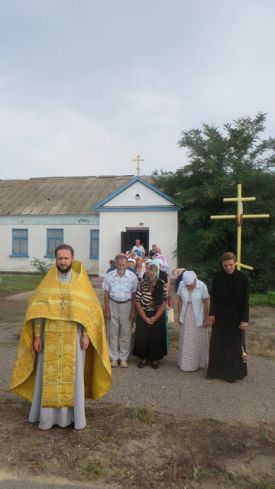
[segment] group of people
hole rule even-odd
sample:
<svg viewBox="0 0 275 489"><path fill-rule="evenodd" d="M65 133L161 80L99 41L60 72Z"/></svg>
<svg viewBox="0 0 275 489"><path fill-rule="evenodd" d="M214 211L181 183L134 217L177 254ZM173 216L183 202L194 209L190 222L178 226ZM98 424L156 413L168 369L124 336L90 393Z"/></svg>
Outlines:
<svg viewBox="0 0 275 489"><path fill-rule="evenodd" d="M210 298L206 284L199 280L194 271L182 270L177 292L178 300L177 307L178 315L175 320L180 324L178 365L181 370L188 372L207 367L206 379L218 378L233 382L244 377L247 373L244 331L248 326L248 283L246 275L236 269L236 256L229 251L221 257L221 270L215 274ZM167 353L167 324L166 311L169 292L169 284L167 274L161 275L160 265L157 260L149 260L148 268L140 281L127 268L127 256L120 253L117 257L117 267L105 276L103 283L105 310L105 316L108 321L108 337L111 366L115 368L119 365L124 368L128 366L127 360L131 352L139 359L137 365L140 369L149 364L154 368L159 368L159 362ZM131 350L132 323L135 319L136 325L133 348ZM209 348L208 326L213 326Z"/></svg>
<svg viewBox="0 0 275 489"><path fill-rule="evenodd" d="M161 270L157 260L147 260L147 268L140 279L127 267L128 259L127 254L118 254L116 258L116 265L114 269L107 272L103 280L105 315L107 322L107 332L111 364L113 368L119 365L123 368L129 367L127 361L131 352L132 326L134 320L136 324L133 352L140 360L137 365L142 368L148 362L154 368L158 368L158 362L167 352L166 310L168 294L168 277L166 272L162 271L164 278L160 278Z"/></svg>
<svg viewBox="0 0 275 489"><path fill-rule="evenodd" d="M157 260L158 264L161 271L168 273L168 262L166 256L161 252L161 248L156 244L152 244L152 248L148 254L138 238L131 250L127 250L125 254L127 258L127 267L137 275L140 280L146 271L152 259ZM116 267L116 258L110 260L109 265L107 272L114 270Z"/></svg>
<svg viewBox="0 0 275 489"><path fill-rule="evenodd" d="M63 427L73 423L76 430L86 427L85 408L85 398L99 399L111 388L111 368L128 366L127 360L131 352L138 358L137 367L142 368L149 364L154 369L159 368L159 362L167 353L167 322L166 311L169 294L168 273L161 266L154 253L141 277L128 268L128 255L118 254L113 268L107 272L103 280L104 298L104 312L107 325L107 339L102 308L86 272L80 262L75 261L73 247L63 244L55 250L56 262L31 296L23 325L11 382L11 390L31 402L29 421L33 423L38 422L40 429L45 430L56 424ZM217 378L232 382L247 375L244 332L248 326L248 284L246 275L236 269L236 256L232 253L225 253L221 260L221 270L215 274L210 298L206 285L198 279L194 271L183 271L177 292L180 330L178 367L186 372L207 367L206 379ZM213 326L209 351L207 326ZM134 320L136 325L133 346L132 341L132 326Z"/></svg>

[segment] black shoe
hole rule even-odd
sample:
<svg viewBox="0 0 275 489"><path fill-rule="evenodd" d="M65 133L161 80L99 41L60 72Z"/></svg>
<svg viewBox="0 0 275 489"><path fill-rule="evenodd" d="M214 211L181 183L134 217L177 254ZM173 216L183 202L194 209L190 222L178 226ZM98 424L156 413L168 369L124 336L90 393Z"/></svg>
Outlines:
<svg viewBox="0 0 275 489"><path fill-rule="evenodd" d="M146 365L146 360L140 360L137 365L138 368L144 368Z"/></svg>
<svg viewBox="0 0 275 489"><path fill-rule="evenodd" d="M157 361L152 361L151 363L151 367L154 369L158 369L159 367L159 362Z"/></svg>

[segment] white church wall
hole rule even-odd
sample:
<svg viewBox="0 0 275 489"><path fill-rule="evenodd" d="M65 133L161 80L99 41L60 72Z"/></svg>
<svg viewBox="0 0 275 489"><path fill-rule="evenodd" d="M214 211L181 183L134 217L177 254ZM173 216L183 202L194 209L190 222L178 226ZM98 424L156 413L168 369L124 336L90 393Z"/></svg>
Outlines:
<svg viewBox="0 0 275 489"><path fill-rule="evenodd" d="M11 224L3 224L0 226L1 238L0 261L0 271L9 272L24 272L35 271L30 262L35 258L49 262L54 260L46 257L47 239L47 229L64 229L64 242L73 246L75 253L75 258L83 263L89 273L98 274L98 260L90 260L90 229L99 229L98 225L85 224L81 225L53 225L25 224L21 225L16 223ZM28 257L18 257L12 256L12 229L28 229Z"/></svg>
<svg viewBox="0 0 275 489"><path fill-rule="evenodd" d="M158 206L163 205L167 206L171 203L161 195L153 190L149 187L140 182L136 182L130 186L122 192L115 196L108 202L103 207L122 206L136 206L134 207L143 206Z"/></svg>
<svg viewBox="0 0 275 489"><path fill-rule="evenodd" d="M126 227L141 228L149 228L149 242L151 247L152 243L156 243L160 246L163 253L167 256L170 272L177 267L177 258L173 256L177 244L178 222L178 213L174 211L162 212L164 211L150 211L114 212L102 212L100 216L100 255L99 276L104 275L109 265L109 260L121 251L121 232L126 231Z"/></svg>

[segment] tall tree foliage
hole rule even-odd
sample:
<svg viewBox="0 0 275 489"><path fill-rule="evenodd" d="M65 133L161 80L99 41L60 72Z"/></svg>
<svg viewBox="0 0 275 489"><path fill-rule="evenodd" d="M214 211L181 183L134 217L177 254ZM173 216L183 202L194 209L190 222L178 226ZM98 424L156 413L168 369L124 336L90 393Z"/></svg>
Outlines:
<svg viewBox="0 0 275 489"><path fill-rule="evenodd" d="M256 202L244 203L244 213L248 214L271 213L271 219L245 220L243 225L242 262L254 266L254 272L249 272L252 290L264 291L275 287L274 269L275 261L275 203L274 199L275 177L274 167L275 159L275 138L264 139L263 136L266 114L258 113L255 118L243 117L225 125L221 129L205 124L201 128L183 132L178 145L187 150L189 163L175 172L163 173L155 176L157 183L165 192L174 197L180 208L180 227L177 251L180 265L196 270L202 279L208 281L217 267L218 258L225 251L236 251L236 225L234 221L211 221L209 216L219 214L236 214L236 203L223 203L223 197L236 197L237 183L243 184L243 196L256 196Z"/></svg>

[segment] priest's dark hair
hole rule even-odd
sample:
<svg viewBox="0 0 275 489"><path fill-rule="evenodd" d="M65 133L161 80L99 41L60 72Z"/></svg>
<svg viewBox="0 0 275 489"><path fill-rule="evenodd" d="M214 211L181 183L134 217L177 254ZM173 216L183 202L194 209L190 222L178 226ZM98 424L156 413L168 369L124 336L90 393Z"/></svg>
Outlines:
<svg viewBox="0 0 275 489"><path fill-rule="evenodd" d="M63 250L69 250L73 258L74 256L74 251L73 247L67 244L62 244L58 246L55 249L55 257L57 257L57 255L58 251Z"/></svg>

